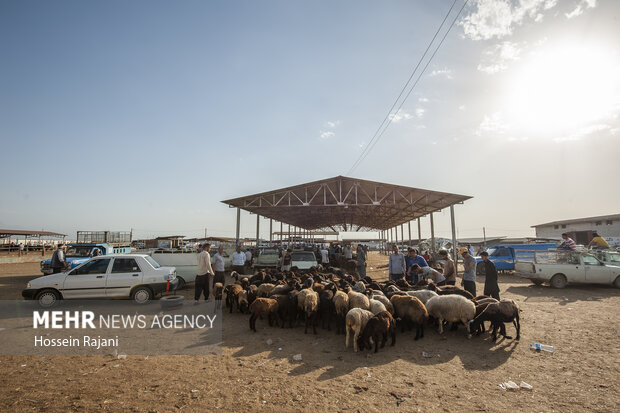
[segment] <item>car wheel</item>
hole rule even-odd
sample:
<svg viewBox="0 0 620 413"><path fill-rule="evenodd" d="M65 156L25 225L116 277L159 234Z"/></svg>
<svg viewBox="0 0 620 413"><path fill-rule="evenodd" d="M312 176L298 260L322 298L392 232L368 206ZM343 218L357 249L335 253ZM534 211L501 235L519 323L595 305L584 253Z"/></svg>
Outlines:
<svg viewBox="0 0 620 413"><path fill-rule="evenodd" d="M534 279L530 279L531 282L536 285L539 286L543 284L543 281L542 280Z"/></svg>
<svg viewBox="0 0 620 413"><path fill-rule="evenodd" d="M175 292L176 290L180 290L186 287L186 281L181 277L177 276L178 283L176 289L175 287Z"/></svg>
<svg viewBox="0 0 620 413"><path fill-rule="evenodd" d="M476 269L476 274L477 276L481 276L485 275L485 265L481 262L477 264Z"/></svg>
<svg viewBox="0 0 620 413"><path fill-rule="evenodd" d="M135 303L140 304L145 304L150 301L153 297L153 293L151 289L150 288L145 286L135 288L132 292L131 297L133 299Z"/></svg>
<svg viewBox="0 0 620 413"><path fill-rule="evenodd" d="M617 288L620 288L620 275L618 276L617 277L614 282L614 286Z"/></svg>
<svg viewBox="0 0 620 413"><path fill-rule="evenodd" d="M55 306L61 298L59 293L56 290L49 289L43 290L38 293L35 298L38 302L39 306L45 308L50 308Z"/></svg>
<svg viewBox="0 0 620 413"><path fill-rule="evenodd" d="M550 285L554 288L559 288L557 289L565 288L568 282L564 274L556 274L551 278L550 283Z"/></svg>

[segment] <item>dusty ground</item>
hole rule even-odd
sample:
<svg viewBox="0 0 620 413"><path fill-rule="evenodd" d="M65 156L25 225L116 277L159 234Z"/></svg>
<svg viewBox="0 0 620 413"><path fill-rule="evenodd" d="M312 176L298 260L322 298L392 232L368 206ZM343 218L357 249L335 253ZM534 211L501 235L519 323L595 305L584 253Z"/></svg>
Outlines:
<svg viewBox="0 0 620 413"><path fill-rule="evenodd" d="M303 334L303 328L290 329L268 328L266 321L257 321L258 333L249 333L247 315L225 314L221 356L130 356L123 360L108 356L0 356L0 409L4 411L214 411L446 411L617 411L620 404L620 336L620 291L609 287L585 286L554 290L548 287L537 287L507 274L500 279L501 295L519 301L522 308L522 333L520 342L505 340L492 344L488 335L467 339L462 328L439 335L429 327L424 338L416 342L411 332L398 335L395 348L387 346L376 354L354 352L344 348L344 337L321 329L316 336ZM21 290L29 279L39 275L37 263L0 265L0 299L19 299ZM506 392L497 385L507 380L524 381L534 386L533 391ZM555 354L533 352L528 347L535 341L556 346ZM385 256L370 254L371 266L386 260ZM303 354L303 361L292 361L292 355ZM421 351L431 352L433 358L422 358ZM379 275L379 271L368 271L371 276ZM515 333L510 325L507 333Z"/></svg>

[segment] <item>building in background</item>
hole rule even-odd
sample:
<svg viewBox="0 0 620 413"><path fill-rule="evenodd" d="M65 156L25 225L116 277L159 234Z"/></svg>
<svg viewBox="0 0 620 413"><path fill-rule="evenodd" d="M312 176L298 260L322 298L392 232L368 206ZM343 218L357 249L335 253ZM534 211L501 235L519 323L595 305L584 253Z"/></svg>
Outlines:
<svg viewBox="0 0 620 413"><path fill-rule="evenodd" d="M593 238L592 234L596 232L608 241L612 246L620 243L620 214L609 215L567 220L549 222L533 226L536 232L536 236L542 238L549 238L560 239L562 233L566 233L578 244L587 245Z"/></svg>

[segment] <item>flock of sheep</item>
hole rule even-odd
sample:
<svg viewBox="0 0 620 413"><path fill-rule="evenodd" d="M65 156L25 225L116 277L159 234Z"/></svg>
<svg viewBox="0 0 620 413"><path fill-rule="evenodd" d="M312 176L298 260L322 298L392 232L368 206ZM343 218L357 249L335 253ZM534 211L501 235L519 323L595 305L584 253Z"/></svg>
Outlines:
<svg viewBox="0 0 620 413"><path fill-rule="evenodd" d="M466 327L468 337L485 331L484 321L490 322L494 342L497 337L497 331L506 338L511 339L506 333L505 322L512 322L516 329L516 339L520 339L519 308L513 300L498 300L485 296L473 297L469 292L454 286L437 286L424 280L413 286L404 280L377 283L367 276L358 281L338 270L334 273L323 273L313 268L302 275L293 271L282 272L277 270L263 271L248 277L232 272L234 283L226 286L215 284L216 301L225 297L226 306L232 314L234 307L242 313L250 313L249 328L256 332L256 322L258 318L267 317L270 327L275 323L283 328L287 325L291 328L301 322L305 323L305 334L310 329L316 335L318 323L329 330L334 322L337 333L346 332L346 347L353 345L354 351L375 348L375 352L386 343L388 336L391 336L391 345L395 345L395 333L397 325L403 330L415 328L415 340L423 338L425 325L435 323L442 335L444 323L451 323L453 330L461 323Z"/></svg>

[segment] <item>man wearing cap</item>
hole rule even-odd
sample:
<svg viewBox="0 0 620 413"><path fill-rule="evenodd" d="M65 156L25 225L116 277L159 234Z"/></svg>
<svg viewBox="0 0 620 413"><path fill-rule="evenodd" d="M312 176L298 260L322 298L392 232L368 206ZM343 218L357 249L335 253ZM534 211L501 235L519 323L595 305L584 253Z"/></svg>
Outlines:
<svg viewBox="0 0 620 413"><path fill-rule="evenodd" d="M493 298L500 300L499 292L498 279L498 274L495 266L493 262L488 259L488 252L481 252L482 263L485 267L485 277L484 294Z"/></svg>
<svg viewBox="0 0 620 413"><path fill-rule="evenodd" d="M204 295L204 299L209 300L209 293L210 281L214 274L214 272L211 266L211 258L209 253L210 247L210 243L203 244L203 250L199 253L197 258L198 264L198 273L195 280L195 301L197 304L202 293Z"/></svg>
<svg viewBox="0 0 620 413"><path fill-rule="evenodd" d="M453 262L446 250L443 249L439 251L439 254L444 263L443 266L443 274L446 279L446 285L455 285L456 281L456 274L454 260Z"/></svg>
<svg viewBox="0 0 620 413"><path fill-rule="evenodd" d="M463 279L461 285L475 297L476 295L476 260L470 254L467 248L461 248L460 253L463 257L465 270L463 275Z"/></svg>
<svg viewBox="0 0 620 413"><path fill-rule="evenodd" d="M398 246L394 245L393 248L393 253L389 257L388 272L389 270L389 279L392 281L396 281L403 278L405 274L406 269L406 265L404 255L399 252Z"/></svg>
<svg viewBox="0 0 620 413"><path fill-rule="evenodd" d="M51 266L53 274L62 272L64 269L66 264L64 251L65 247L63 244L59 244L57 248L54 252L51 259Z"/></svg>

